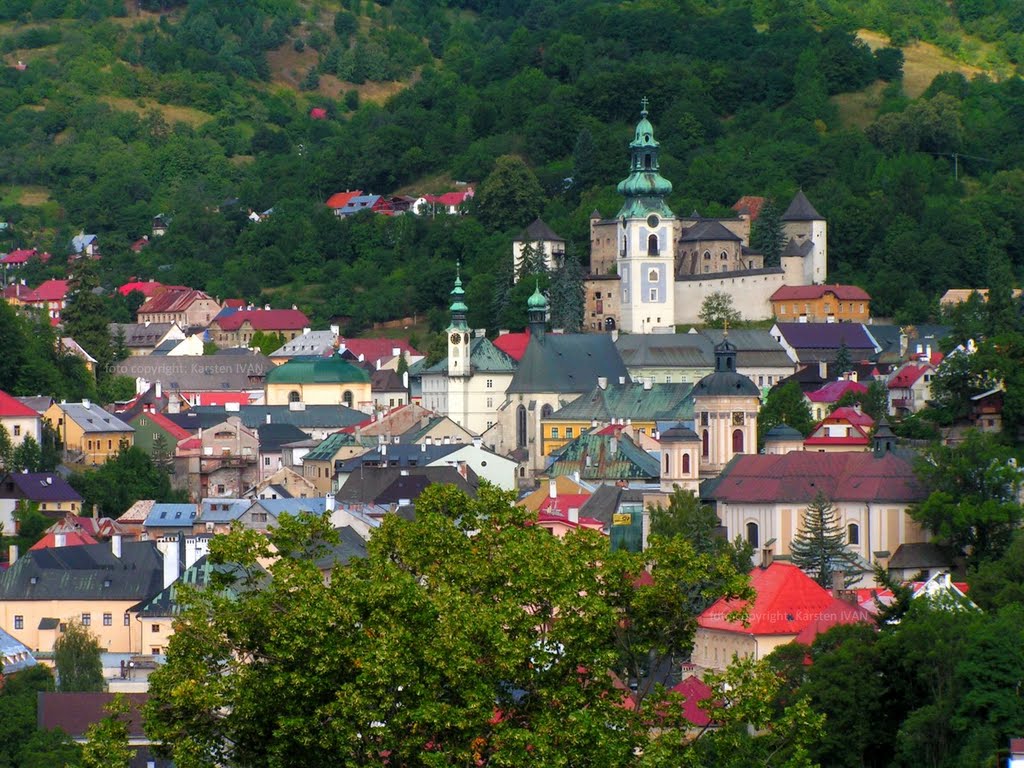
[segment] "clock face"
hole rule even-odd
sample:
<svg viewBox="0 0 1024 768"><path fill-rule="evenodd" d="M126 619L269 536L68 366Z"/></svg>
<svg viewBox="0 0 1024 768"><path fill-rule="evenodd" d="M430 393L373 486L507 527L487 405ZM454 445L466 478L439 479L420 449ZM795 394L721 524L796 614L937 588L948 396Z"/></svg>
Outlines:
<svg viewBox="0 0 1024 768"><path fill-rule="evenodd" d="M658 226L659 220L657 216L652 214L647 218L647 223L649 227L654 228Z"/></svg>
<svg viewBox="0 0 1024 768"><path fill-rule="evenodd" d="M452 344L459 344L461 340L461 335L458 333L452 333L450 339Z"/></svg>

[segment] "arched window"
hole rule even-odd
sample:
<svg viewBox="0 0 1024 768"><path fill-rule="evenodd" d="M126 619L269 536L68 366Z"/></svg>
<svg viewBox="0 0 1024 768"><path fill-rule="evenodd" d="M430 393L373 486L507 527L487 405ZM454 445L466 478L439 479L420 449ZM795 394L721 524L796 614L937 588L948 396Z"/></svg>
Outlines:
<svg viewBox="0 0 1024 768"><path fill-rule="evenodd" d="M343 394L342 399L345 406L350 408L353 407L353 395L351 391L347 390Z"/></svg>
<svg viewBox="0 0 1024 768"><path fill-rule="evenodd" d="M848 532L848 543L852 545L859 545L859 525L855 523L850 523L847 528Z"/></svg>
<svg viewBox="0 0 1024 768"><path fill-rule="evenodd" d="M664 461L664 473L666 476L670 474L670 456L667 450L665 450Z"/></svg>
<svg viewBox="0 0 1024 768"><path fill-rule="evenodd" d="M709 260L711 259L711 255L709 251L705 251L703 255L704 260Z"/></svg>
<svg viewBox="0 0 1024 768"><path fill-rule="evenodd" d="M516 441L517 447L522 448L526 446L527 436L527 417L526 408L522 405L517 407L516 416Z"/></svg>
<svg viewBox="0 0 1024 768"><path fill-rule="evenodd" d="M689 474L691 470L691 459L689 453L684 453L682 456L682 474Z"/></svg>
<svg viewBox="0 0 1024 768"><path fill-rule="evenodd" d="M648 255L656 256L659 252L657 235L651 234L648 238Z"/></svg>
<svg viewBox="0 0 1024 768"><path fill-rule="evenodd" d="M644 158L644 167L647 171L652 169L652 159L650 153L645 153Z"/></svg>
<svg viewBox="0 0 1024 768"><path fill-rule="evenodd" d="M732 449L734 454L743 453L744 451L744 434L742 429L735 429L732 435Z"/></svg>
<svg viewBox="0 0 1024 768"><path fill-rule="evenodd" d="M757 523L753 522L748 522L746 526L746 534L747 542L756 550L759 546L759 528Z"/></svg>
<svg viewBox="0 0 1024 768"><path fill-rule="evenodd" d="M709 457L709 432L706 428L702 433L702 456L705 458Z"/></svg>
<svg viewBox="0 0 1024 768"><path fill-rule="evenodd" d="M300 402L300 393L294 390L289 393L288 398L289 403Z"/></svg>
<svg viewBox="0 0 1024 768"><path fill-rule="evenodd" d="M728 260L728 256L727 252L723 251L720 255L722 261L726 261Z"/></svg>
<svg viewBox="0 0 1024 768"><path fill-rule="evenodd" d="M548 418L553 414L553 409L551 405L546 404L541 407L541 418Z"/></svg>

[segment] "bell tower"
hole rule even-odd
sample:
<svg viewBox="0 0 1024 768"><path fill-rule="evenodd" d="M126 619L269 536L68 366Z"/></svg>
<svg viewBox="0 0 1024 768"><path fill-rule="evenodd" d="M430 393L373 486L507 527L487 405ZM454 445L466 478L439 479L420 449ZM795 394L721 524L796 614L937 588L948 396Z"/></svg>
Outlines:
<svg viewBox="0 0 1024 768"><path fill-rule="evenodd" d="M617 272L620 278L621 302L621 329L631 333L649 333L659 328L675 327L674 252L674 215L664 199L672 192L672 184L659 174L659 143L654 137L653 127L648 118L647 97L642 100L641 120L636 125L634 138L630 143L630 173L616 188L625 199L617 215Z"/></svg>
<svg viewBox="0 0 1024 768"><path fill-rule="evenodd" d="M450 294L452 301L450 308L451 320L447 329L448 337L448 376L452 378L467 378L471 375L470 354L470 345L471 337L467 321L468 308L464 301L464 292L460 275L459 265L457 265L457 273L453 289Z"/></svg>

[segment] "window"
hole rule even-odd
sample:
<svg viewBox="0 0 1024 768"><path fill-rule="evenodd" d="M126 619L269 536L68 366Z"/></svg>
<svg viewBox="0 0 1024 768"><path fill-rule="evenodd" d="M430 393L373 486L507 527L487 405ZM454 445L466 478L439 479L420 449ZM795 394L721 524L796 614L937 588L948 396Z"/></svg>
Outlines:
<svg viewBox="0 0 1024 768"><path fill-rule="evenodd" d="M553 414L553 409L551 405L545 403L541 410L541 418L548 418Z"/></svg>
<svg viewBox="0 0 1024 768"><path fill-rule="evenodd" d="M664 463L664 469L663 471L665 475L670 475L670 458L669 453L665 450Z"/></svg>
<svg viewBox="0 0 1024 768"><path fill-rule="evenodd" d="M824 303L824 311L827 313L831 312L831 305L829 302L825 302L827 303Z"/></svg>
<svg viewBox="0 0 1024 768"><path fill-rule="evenodd" d="M709 416L708 412L701 412L700 416L700 420L701 426L706 427L709 425Z"/></svg>
<svg viewBox="0 0 1024 768"><path fill-rule="evenodd" d="M721 261L727 261L728 259L728 255L725 251L721 252L720 257Z"/></svg>
<svg viewBox="0 0 1024 768"><path fill-rule="evenodd" d="M486 407L488 408L492 408L493 406L493 398L488 397L486 400Z"/></svg>
<svg viewBox="0 0 1024 768"><path fill-rule="evenodd" d="M347 390L343 394L342 398L344 406L351 408L353 405L353 395L351 391Z"/></svg>
<svg viewBox="0 0 1024 768"><path fill-rule="evenodd" d="M706 428L702 433L702 454L704 458L709 458L709 433Z"/></svg>
<svg viewBox="0 0 1024 768"><path fill-rule="evenodd" d="M271 459L269 456L265 456L267 457L264 457L264 466L270 467L271 463Z"/></svg>
<svg viewBox="0 0 1024 768"><path fill-rule="evenodd" d="M155 623L151 625L151 632L154 633L159 633L160 631L160 624Z"/></svg>
<svg viewBox="0 0 1024 768"><path fill-rule="evenodd" d="M14 425L13 430L13 437L17 437L21 435L21 426L19 425Z"/></svg>
<svg viewBox="0 0 1024 768"><path fill-rule="evenodd" d="M294 403L300 402L300 392L293 390L289 392L288 399L289 403Z"/></svg>
<svg viewBox="0 0 1024 768"><path fill-rule="evenodd" d="M123 616L123 626L130 626L130 616L129 612L125 612Z"/></svg>
<svg viewBox="0 0 1024 768"><path fill-rule="evenodd" d="M554 439L558 439L559 437L559 428L557 427L552 427L551 430L551 438Z"/></svg>
<svg viewBox="0 0 1024 768"><path fill-rule="evenodd" d="M112 448L112 440L108 440L108 450L111 450Z"/></svg>
<svg viewBox="0 0 1024 768"><path fill-rule="evenodd" d="M649 288L649 301L654 302L658 301L658 288Z"/></svg>
<svg viewBox="0 0 1024 768"><path fill-rule="evenodd" d="M848 543L852 545L859 545L859 526L855 523L850 523L848 526Z"/></svg>
<svg viewBox="0 0 1024 768"><path fill-rule="evenodd" d="M780 305L780 314L785 315L787 311L787 307L783 304L784 305Z"/></svg>
<svg viewBox="0 0 1024 768"><path fill-rule="evenodd" d="M523 405L519 405L516 412L516 441L517 447L522 448L526 447L527 437L527 416L526 409Z"/></svg>
<svg viewBox="0 0 1024 768"><path fill-rule="evenodd" d="M112 613L104 613L102 621L103 621L103 626L112 626Z"/></svg>
<svg viewBox="0 0 1024 768"><path fill-rule="evenodd" d="M252 522L256 522L263 523L267 522L267 512L253 512L251 515Z"/></svg>
<svg viewBox="0 0 1024 768"><path fill-rule="evenodd" d="M23 615L14 615L14 630L22 630L24 627L24 619Z"/></svg>
<svg viewBox="0 0 1024 768"><path fill-rule="evenodd" d="M161 649L159 646L152 646L151 649L151 655L160 655Z"/></svg>
<svg viewBox="0 0 1024 768"><path fill-rule="evenodd" d="M489 388L493 388L493 380L491 379L487 379L486 382L486 388L491 389Z"/></svg>
<svg viewBox="0 0 1024 768"><path fill-rule="evenodd" d="M81 622L83 626L91 626L91 613L83 613L81 617Z"/></svg>
<svg viewBox="0 0 1024 768"><path fill-rule="evenodd" d="M705 251L703 255L704 260L709 260L711 259L711 255L709 251Z"/></svg>
<svg viewBox="0 0 1024 768"><path fill-rule="evenodd" d="M732 435L732 447L733 453L744 453L744 432L740 429L735 429Z"/></svg>
<svg viewBox="0 0 1024 768"><path fill-rule="evenodd" d="M753 522L749 522L746 526L746 534L747 542L756 550L759 546L759 529L757 523Z"/></svg>
<svg viewBox="0 0 1024 768"><path fill-rule="evenodd" d="M689 453L684 453L682 457L682 474L689 474L691 470L691 459Z"/></svg>
<svg viewBox="0 0 1024 768"><path fill-rule="evenodd" d="M657 235L653 234L648 237L648 255L657 256L659 252ZM656 277L651 279L657 279Z"/></svg>
<svg viewBox="0 0 1024 768"><path fill-rule="evenodd" d="M574 428L572 427L566 427L565 432L565 437L571 440L574 436Z"/></svg>

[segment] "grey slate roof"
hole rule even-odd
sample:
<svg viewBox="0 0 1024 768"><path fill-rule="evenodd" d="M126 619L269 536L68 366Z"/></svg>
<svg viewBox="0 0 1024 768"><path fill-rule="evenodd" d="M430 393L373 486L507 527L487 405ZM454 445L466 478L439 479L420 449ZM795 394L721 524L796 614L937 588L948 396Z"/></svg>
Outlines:
<svg viewBox="0 0 1024 768"><path fill-rule="evenodd" d="M271 353L269 357L322 356L332 351L339 335L329 330L319 330L306 333L293 339Z"/></svg>
<svg viewBox="0 0 1024 768"><path fill-rule="evenodd" d="M694 368L708 368L714 365L713 344L702 334L622 334L615 343L625 365L632 368L667 367Z"/></svg>
<svg viewBox="0 0 1024 768"><path fill-rule="evenodd" d="M367 467L352 473L338 491L336 497L339 503L361 502L371 504L377 503L377 498L405 473L409 476L422 476L432 483L451 484L470 495L475 496L479 481L474 471L467 467L467 478L463 478L455 467L446 466L420 467L404 469L397 467Z"/></svg>
<svg viewBox="0 0 1024 768"><path fill-rule="evenodd" d="M789 345L797 349L830 349L836 352L844 342L850 351L867 351L872 355L875 350L875 343L863 325L858 323L800 323L778 322L775 326Z"/></svg>
<svg viewBox="0 0 1024 768"><path fill-rule="evenodd" d="M208 414L217 414L217 419L211 425L219 423L229 416L235 415L239 417L246 428L255 429L266 423L269 415L271 424L290 424L302 430L317 429L334 429L354 425L367 420L367 414L344 406L337 405L306 405L303 410L291 410L289 406L248 405L239 407L238 412L229 412L220 406L202 406L191 409L188 413L194 413L202 419ZM179 420L174 421L183 426Z"/></svg>
<svg viewBox="0 0 1024 768"><path fill-rule="evenodd" d="M814 247L813 241L809 240L805 240L799 241L795 238L789 238L780 255L784 257L804 257L811 253Z"/></svg>
<svg viewBox="0 0 1024 768"><path fill-rule="evenodd" d="M293 424L273 423L268 424L264 423L256 427L259 439L259 447L261 453L275 453L280 452L284 444L306 439L306 433Z"/></svg>
<svg viewBox="0 0 1024 768"><path fill-rule="evenodd" d="M347 460L340 465L339 471L347 473L354 471L362 466L394 466L401 467L424 466L464 447L464 444L458 443L429 445L400 443L387 445L382 453L381 448L371 450L359 456Z"/></svg>
<svg viewBox="0 0 1024 768"><path fill-rule="evenodd" d="M332 545L328 553L317 559L316 563L319 569L324 570L339 565L343 566L348 564L351 560L356 558L361 559L367 557L367 549L365 541L350 525L335 529L339 539L338 544Z"/></svg>
<svg viewBox="0 0 1024 768"><path fill-rule="evenodd" d="M11 499L25 499L35 502L62 501L82 501L82 497L59 474L45 473L9 473L0 477L0 498Z"/></svg>
<svg viewBox="0 0 1024 768"><path fill-rule="evenodd" d="M182 607L178 600L181 588L186 585L200 590L208 586L214 573L233 574L242 577L242 571L235 566L223 564L213 564L205 554L190 567L186 569L176 581L148 599L139 603L135 608L141 616L152 618L178 616Z"/></svg>
<svg viewBox="0 0 1024 768"><path fill-rule="evenodd" d="M784 441L797 440L801 441L805 438L799 431L785 424L779 424L769 430L765 435L765 442L774 441Z"/></svg>
<svg viewBox="0 0 1024 768"><path fill-rule="evenodd" d="M376 392L404 392L406 389L402 378L396 371L389 369L374 370L370 373L371 391Z"/></svg>
<svg viewBox="0 0 1024 768"><path fill-rule="evenodd" d="M516 361L509 355L497 347L486 337L481 336L473 338L470 344L470 362L472 373L509 373L515 371L517 367ZM420 374L445 373L448 369L448 358L444 357L432 366L419 370Z"/></svg>
<svg viewBox="0 0 1024 768"><path fill-rule="evenodd" d="M200 505L199 522L229 523L237 519L251 507L252 501L247 499L227 498L207 498L202 500Z"/></svg>
<svg viewBox="0 0 1024 768"><path fill-rule="evenodd" d="M29 551L5 572L0 572L0 600L142 600L158 592L162 588L163 564L161 555L152 541L124 541L122 545L122 555L120 559L113 555L110 544L106 543L34 550Z"/></svg>
<svg viewBox="0 0 1024 768"><path fill-rule="evenodd" d="M780 344L767 329L729 329L728 339L737 349L737 367L745 368L758 367L778 367L793 368L793 362ZM704 329L699 333L711 341L712 345L720 344L725 337L723 329Z"/></svg>
<svg viewBox="0 0 1024 768"><path fill-rule="evenodd" d="M144 378L151 382L160 382L166 391L239 391L262 389L264 378L275 366L265 355L246 353L238 355L190 356L176 355L142 355L132 357L114 364L114 373L132 378Z"/></svg>
<svg viewBox="0 0 1024 768"><path fill-rule="evenodd" d="M692 385L680 383L670 384L664 383L654 384L648 389L642 383L610 384L604 389L597 387L558 410L552 415L552 419L579 420L597 420L605 422L615 419L628 419L662 421L692 419L693 415Z"/></svg>
<svg viewBox="0 0 1024 768"><path fill-rule="evenodd" d="M628 373L620 355L609 334L559 334L549 333L540 338L532 336L506 394L549 393L581 393L589 391L596 386L598 377L606 377L611 381L617 381L621 377L628 377Z"/></svg>
<svg viewBox="0 0 1024 768"><path fill-rule="evenodd" d="M517 238L515 242L538 242L545 241L564 242L564 238L561 237L556 233L541 219L537 218L527 227L523 230Z"/></svg>
<svg viewBox="0 0 1024 768"><path fill-rule="evenodd" d="M65 417L71 419L87 433L134 432L134 428L117 417L95 404L86 405L82 403L64 403L59 406L65 412Z"/></svg>
<svg viewBox="0 0 1024 768"><path fill-rule="evenodd" d="M741 238L715 219L705 219L701 218L694 225L683 232L679 242L714 241L741 241Z"/></svg>
<svg viewBox="0 0 1024 768"><path fill-rule="evenodd" d="M782 221L804 221L823 220L823 217L815 210L801 188L796 194L787 209L783 214L781 218Z"/></svg>
<svg viewBox="0 0 1024 768"><path fill-rule="evenodd" d="M888 568L905 569L911 569L916 568L923 569L939 567L944 569L953 567L953 561L948 552L936 544L927 542L918 543L902 543L893 554L888 563Z"/></svg>
<svg viewBox="0 0 1024 768"><path fill-rule="evenodd" d="M156 503L152 507L144 523L144 527L191 528L195 520L197 513L196 505L191 503Z"/></svg>
<svg viewBox="0 0 1024 768"><path fill-rule="evenodd" d="M53 404L53 398L49 396L38 395L36 396L21 396L14 398L41 415Z"/></svg>
<svg viewBox="0 0 1024 768"><path fill-rule="evenodd" d="M38 664L28 647L0 628L0 675L9 675Z"/></svg>
<svg viewBox="0 0 1024 768"><path fill-rule="evenodd" d="M619 509L623 503L643 503L643 491L639 489L622 488L616 485L603 484L598 486L592 495L584 502L579 511L580 516L594 518L610 526L614 515Z"/></svg>

